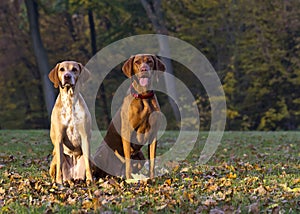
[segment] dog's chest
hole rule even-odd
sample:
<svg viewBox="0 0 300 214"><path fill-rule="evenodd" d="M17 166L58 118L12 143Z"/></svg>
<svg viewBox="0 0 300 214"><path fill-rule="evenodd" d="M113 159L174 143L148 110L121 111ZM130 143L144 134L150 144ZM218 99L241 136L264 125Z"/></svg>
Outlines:
<svg viewBox="0 0 300 214"><path fill-rule="evenodd" d="M150 140L151 136L155 136L159 128L159 120L157 117L157 110L158 110L157 106L156 106L151 103L147 102L143 102L143 104L139 106L141 107L135 113L131 114L132 120L131 119L132 124L131 125L134 129L132 136L137 143L141 145L145 144L148 140Z"/></svg>
<svg viewBox="0 0 300 214"><path fill-rule="evenodd" d="M79 131L79 126L83 124L84 122L84 110L80 104L80 100L78 99L68 97L64 100L63 98L62 101L64 104L61 110L61 120L63 124L66 128L66 136L68 140L75 148L81 145L81 139Z"/></svg>

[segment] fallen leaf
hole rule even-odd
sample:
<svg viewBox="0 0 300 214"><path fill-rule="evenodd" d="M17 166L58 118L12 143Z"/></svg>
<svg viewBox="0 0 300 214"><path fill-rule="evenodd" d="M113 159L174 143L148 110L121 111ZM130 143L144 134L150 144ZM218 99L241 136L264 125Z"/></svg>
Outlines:
<svg viewBox="0 0 300 214"><path fill-rule="evenodd" d="M157 206L155 207L157 211L160 211L166 208L168 204L164 204L160 206Z"/></svg>
<svg viewBox="0 0 300 214"><path fill-rule="evenodd" d="M0 194L4 194L5 193L5 189L2 187L0 187Z"/></svg>
<svg viewBox="0 0 300 214"><path fill-rule="evenodd" d="M165 183L169 186L171 186L172 181L170 180L172 179L169 179L165 180Z"/></svg>
<svg viewBox="0 0 300 214"><path fill-rule="evenodd" d="M229 172L231 173L227 174L227 178L232 179L233 179L237 178L237 174L235 173Z"/></svg>
<svg viewBox="0 0 300 214"><path fill-rule="evenodd" d="M84 200L82 203L82 208L88 210L94 207L93 202L90 200Z"/></svg>
<svg viewBox="0 0 300 214"><path fill-rule="evenodd" d="M149 179L149 178L142 174L136 174L132 173L131 176L132 174L133 179L137 180L146 181Z"/></svg>
<svg viewBox="0 0 300 214"><path fill-rule="evenodd" d="M291 189L292 192L300 192L300 187L295 188Z"/></svg>
<svg viewBox="0 0 300 214"><path fill-rule="evenodd" d="M292 182L292 185L296 185L296 184L300 183L300 178L296 179L295 178Z"/></svg>
<svg viewBox="0 0 300 214"><path fill-rule="evenodd" d="M265 186L264 188L261 184L259 187L254 190L254 192L258 193L260 195L264 195L268 192L267 191L265 188Z"/></svg>
<svg viewBox="0 0 300 214"><path fill-rule="evenodd" d="M180 171L180 173L184 173L189 171L190 167L184 167L186 168L182 168Z"/></svg>
<svg viewBox="0 0 300 214"><path fill-rule="evenodd" d="M212 206L216 206L217 204L216 200L210 199L208 199L203 202L201 203L204 205L209 207Z"/></svg>

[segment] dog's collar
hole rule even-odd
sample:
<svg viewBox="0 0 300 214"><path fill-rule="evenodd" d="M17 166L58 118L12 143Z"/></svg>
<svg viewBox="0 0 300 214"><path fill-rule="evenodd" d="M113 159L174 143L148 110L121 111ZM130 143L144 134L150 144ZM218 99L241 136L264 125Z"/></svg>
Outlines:
<svg viewBox="0 0 300 214"><path fill-rule="evenodd" d="M130 87L131 94L134 98L139 99L148 99L154 97L154 92L153 90L149 91L147 92L149 93L143 94L139 94L134 88L132 84Z"/></svg>

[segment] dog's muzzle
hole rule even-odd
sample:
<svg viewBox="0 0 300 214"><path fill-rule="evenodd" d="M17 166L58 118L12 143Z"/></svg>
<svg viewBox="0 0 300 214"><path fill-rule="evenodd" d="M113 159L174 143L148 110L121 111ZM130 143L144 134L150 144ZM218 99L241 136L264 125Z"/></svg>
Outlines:
<svg viewBox="0 0 300 214"><path fill-rule="evenodd" d="M139 83L140 85L144 87L148 86L149 84L149 77L140 77L139 79L138 77Z"/></svg>
<svg viewBox="0 0 300 214"><path fill-rule="evenodd" d="M141 69L140 72L142 72L137 75L138 82L140 86L145 87L149 85L150 83L150 77L149 70L147 69Z"/></svg>
<svg viewBox="0 0 300 214"><path fill-rule="evenodd" d="M75 82L74 78L71 74L67 73L66 74L65 73L63 77L62 86L66 87L64 86L74 86L75 84Z"/></svg>

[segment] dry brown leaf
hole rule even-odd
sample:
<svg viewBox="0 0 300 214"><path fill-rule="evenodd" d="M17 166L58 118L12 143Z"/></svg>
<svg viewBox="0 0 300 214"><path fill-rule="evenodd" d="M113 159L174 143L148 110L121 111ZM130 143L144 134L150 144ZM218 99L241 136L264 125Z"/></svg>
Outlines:
<svg viewBox="0 0 300 214"><path fill-rule="evenodd" d="M170 180L172 179L169 179L165 180L165 183L169 186L171 186L172 181Z"/></svg>
<svg viewBox="0 0 300 214"><path fill-rule="evenodd" d="M218 190L219 186L216 184L214 184L207 187L208 192L214 192Z"/></svg>
<svg viewBox="0 0 300 214"><path fill-rule="evenodd" d="M201 203L204 205L208 207L212 206L216 206L217 204L216 200L212 199L208 199L203 202Z"/></svg>
<svg viewBox="0 0 300 214"><path fill-rule="evenodd" d="M160 211L166 208L168 204L164 204L160 206L156 206L156 210L159 211Z"/></svg>
<svg viewBox="0 0 300 214"><path fill-rule="evenodd" d="M82 208L88 210L94 207L94 205L92 201L87 199L83 201L82 204Z"/></svg>
<svg viewBox="0 0 300 214"><path fill-rule="evenodd" d="M96 211L99 210L102 206L102 205L101 201L97 198L93 198L92 201L93 205L93 209Z"/></svg>
<svg viewBox="0 0 300 214"><path fill-rule="evenodd" d="M265 187L261 185L257 188L253 190L255 191L253 192L260 194L258 195L263 195L267 194L267 191Z"/></svg>
<svg viewBox="0 0 300 214"><path fill-rule="evenodd" d="M294 179L292 182L292 185L296 185L296 184L300 183L300 178L296 178L298 179Z"/></svg>
<svg viewBox="0 0 300 214"><path fill-rule="evenodd" d="M2 187L0 187L0 194L4 194L5 193L5 189Z"/></svg>

